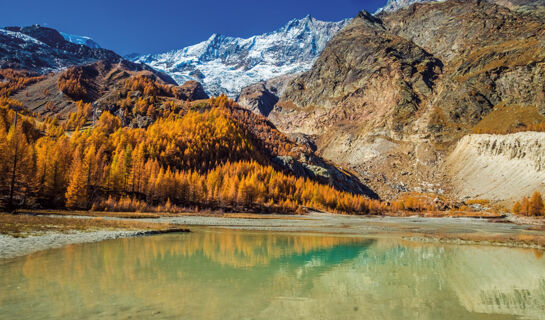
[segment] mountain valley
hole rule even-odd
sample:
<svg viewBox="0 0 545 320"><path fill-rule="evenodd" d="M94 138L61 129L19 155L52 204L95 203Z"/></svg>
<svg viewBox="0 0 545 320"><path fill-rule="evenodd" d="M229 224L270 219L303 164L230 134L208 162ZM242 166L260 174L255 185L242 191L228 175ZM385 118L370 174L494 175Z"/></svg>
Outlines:
<svg viewBox="0 0 545 320"><path fill-rule="evenodd" d="M545 319L545 0L511 0L251 1L31 1L2 3L0 34L0 315L0 319L346 319Z"/></svg>
<svg viewBox="0 0 545 320"><path fill-rule="evenodd" d="M42 26L0 28L0 61L3 91L4 103L8 108L20 102L36 119L52 119L67 132L92 129L103 113L117 117L122 127L144 130L165 117L184 117L192 112L211 112L219 107L251 143L259 155L250 159L287 173L334 186L337 190L392 201L413 193L435 195L459 203L472 199L485 199L508 206L534 191L545 192L542 132L545 126L545 21L541 1L391 1L374 15L362 10L355 18L334 22L322 22L310 16L293 20L278 30L246 39L215 35L196 45L162 54L121 56L100 46L91 38L67 34ZM220 157L214 160L217 164L235 160Z"/></svg>

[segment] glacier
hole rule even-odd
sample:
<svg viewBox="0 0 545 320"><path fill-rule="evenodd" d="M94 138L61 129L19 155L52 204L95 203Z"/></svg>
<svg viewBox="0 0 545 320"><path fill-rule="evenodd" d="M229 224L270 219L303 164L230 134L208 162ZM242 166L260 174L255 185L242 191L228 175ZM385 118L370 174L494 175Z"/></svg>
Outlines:
<svg viewBox="0 0 545 320"><path fill-rule="evenodd" d="M271 32L246 38L241 38L214 34L207 40L192 46L181 49L159 54L137 55L126 56L126 59L140 63L144 63L171 76L178 84L182 84L189 80L195 80L201 82L207 93L216 96L222 93L234 98L238 96L241 89L249 85L283 75L308 71L330 39L349 23L350 19L334 22L319 21L309 15L301 19L293 19L279 29Z"/></svg>

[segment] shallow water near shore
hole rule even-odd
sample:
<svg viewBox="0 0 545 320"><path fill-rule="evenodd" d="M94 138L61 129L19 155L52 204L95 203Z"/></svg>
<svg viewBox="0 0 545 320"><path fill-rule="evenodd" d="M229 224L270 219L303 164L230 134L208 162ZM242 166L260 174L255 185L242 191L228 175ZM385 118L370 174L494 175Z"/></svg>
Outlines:
<svg viewBox="0 0 545 320"><path fill-rule="evenodd" d="M403 319L545 319L545 258L541 250L466 245L460 246L435 243L420 243L382 237L370 238L317 234L201 229L189 234L173 234L103 241L43 251L22 257L0 261L0 319L49 319L53 318L104 319Z"/></svg>

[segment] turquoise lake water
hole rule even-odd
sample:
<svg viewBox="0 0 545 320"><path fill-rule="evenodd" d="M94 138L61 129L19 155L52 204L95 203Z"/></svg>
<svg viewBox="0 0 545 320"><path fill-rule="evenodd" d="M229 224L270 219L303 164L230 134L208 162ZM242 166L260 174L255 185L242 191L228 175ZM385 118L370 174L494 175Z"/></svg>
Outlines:
<svg viewBox="0 0 545 320"><path fill-rule="evenodd" d="M329 235L249 232L205 229L190 233L115 240L78 245L40 252L16 259L0 260L0 319L545 319L545 258L542 251L536 250L481 246L429 244L382 238L374 239Z"/></svg>

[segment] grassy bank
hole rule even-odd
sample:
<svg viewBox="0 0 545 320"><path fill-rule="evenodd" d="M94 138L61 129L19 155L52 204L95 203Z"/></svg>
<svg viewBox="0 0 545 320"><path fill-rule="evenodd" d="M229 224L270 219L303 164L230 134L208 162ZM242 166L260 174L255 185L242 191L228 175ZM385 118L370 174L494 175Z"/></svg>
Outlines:
<svg viewBox="0 0 545 320"><path fill-rule="evenodd" d="M36 215L0 213L0 234L10 235L16 237L22 237L49 232L54 232L65 233L75 231L117 230L134 231L147 231L168 232L178 230L184 230L167 223L153 223L130 220L108 220L100 218L91 218L85 219L65 217L56 217Z"/></svg>

